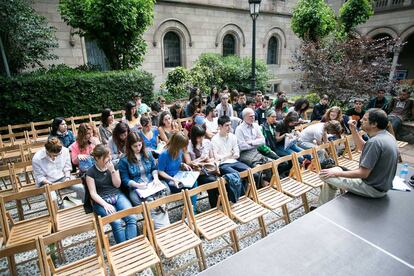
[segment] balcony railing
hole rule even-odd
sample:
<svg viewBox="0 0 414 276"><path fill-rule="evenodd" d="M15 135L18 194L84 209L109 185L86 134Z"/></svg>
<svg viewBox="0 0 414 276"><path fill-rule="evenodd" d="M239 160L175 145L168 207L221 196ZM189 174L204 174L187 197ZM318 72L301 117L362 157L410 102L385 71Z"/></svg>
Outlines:
<svg viewBox="0 0 414 276"><path fill-rule="evenodd" d="M377 11L382 11L398 9L402 8L406 8L411 7L409 8L414 8L414 0L374 0L374 10Z"/></svg>

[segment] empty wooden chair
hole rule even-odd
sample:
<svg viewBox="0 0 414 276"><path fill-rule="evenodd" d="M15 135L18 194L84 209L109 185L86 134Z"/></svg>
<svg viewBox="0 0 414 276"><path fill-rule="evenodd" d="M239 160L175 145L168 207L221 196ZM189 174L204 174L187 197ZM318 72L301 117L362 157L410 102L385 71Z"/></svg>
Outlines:
<svg viewBox="0 0 414 276"><path fill-rule="evenodd" d="M154 248L152 233L149 229L149 220L142 204L135 207L129 208L107 216L98 218L99 227L104 246L104 249L107 257L111 272L114 275L133 275L155 265L158 275L162 275L162 269L160 260ZM108 234L105 234L105 225L129 215L137 215L141 213L144 217L142 230L142 234L137 237L115 245L110 245Z"/></svg>
<svg viewBox="0 0 414 276"><path fill-rule="evenodd" d="M168 260L185 252L194 249L196 256L196 260L191 261L181 267L174 269L167 274L174 274L198 261L199 271L205 270L206 265L202 246L202 242L200 239L191 228L192 224L187 224L185 219L190 220L190 216L189 212L191 212L186 200L184 192L181 193L173 194L150 202L148 201L144 203L146 211L146 218L150 218L151 210L158 208L161 206L176 203L183 203L182 219L169 225L155 230L153 219L148 219L149 225L157 252Z"/></svg>
<svg viewBox="0 0 414 276"><path fill-rule="evenodd" d="M24 160L24 157L23 157L21 145L17 144L15 145L11 145L5 146L0 148L0 160L3 165L6 165L7 163L14 162L20 162Z"/></svg>
<svg viewBox="0 0 414 276"><path fill-rule="evenodd" d="M237 228L237 224L229 218L229 212L226 204L222 202L222 195L220 194L217 201L217 206L196 215L192 212L189 212L191 220L190 221L193 225L196 233L200 238L203 237L207 240L210 241L220 237L228 233L232 242L214 251L211 255L228 247L232 247L235 253L239 250L238 238L235 229ZM220 180L218 180L213 182L205 184L190 190L185 190L186 200L190 210L194 210L191 201L191 197L213 189L220 189ZM228 241L223 238L227 242Z"/></svg>
<svg viewBox="0 0 414 276"><path fill-rule="evenodd" d="M32 162L30 161L25 161L23 162L13 163L9 164L9 172L11 179L11 183L13 188L16 192L35 188L35 181L33 173Z"/></svg>
<svg viewBox="0 0 414 276"><path fill-rule="evenodd" d="M302 204L293 209L289 210L292 212L303 206L306 213L309 212L309 206L306 192L307 193L313 188L300 182L299 169L297 164L294 160L292 155L288 155L290 156L285 156L273 161L274 170L277 171L278 166L282 163L287 161L292 162L292 167L291 172L289 176L282 179L278 178L280 177L275 178L276 183L276 187L281 187L281 191L287 195L293 198L301 198Z"/></svg>
<svg viewBox="0 0 414 276"><path fill-rule="evenodd" d="M56 195L60 190L67 189L75 185L82 184L81 179L77 178L79 179L75 179L50 185L46 185L47 194L47 198L49 202L54 229L55 232L61 231L66 229L80 225L90 223L93 218L93 213L86 214L84 209L83 204L61 209L58 209L57 199Z"/></svg>
<svg viewBox="0 0 414 276"><path fill-rule="evenodd" d="M42 276L59 275L107 275L106 270L99 233L94 219L87 224L80 225L46 236L39 236L37 240L37 250L41 264L40 269ZM96 249L96 253L62 266L56 267L47 251L48 246L62 242L66 238L84 233L93 231L95 236L94 240ZM91 240L86 238L83 242L89 241ZM78 242L77 241L78 247L82 242ZM88 244L84 246L90 246Z"/></svg>
<svg viewBox="0 0 414 276"><path fill-rule="evenodd" d="M228 184L224 178L221 179L220 192L223 202L227 204L227 208L229 212L231 218L242 224L246 224L254 220L258 220L259 227L260 228L243 236L239 238L241 239L253 235L257 232L260 231L262 237L266 237L267 233L265 222L263 216L267 214L268 210L258 204L252 187L251 186L255 183L251 183L249 177L249 171L240 172L240 177L246 181L246 186L247 188L244 196L241 196L236 203L230 203L226 187Z"/></svg>
<svg viewBox="0 0 414 276"><path fill-rule="evenodd" d="M333 158L337 166L342 166L350 170L358 169L359 167L359 162L353 160L352 155L351 149L347 138L342 138L329 142L331 143ZM340 157L337 152L337 147L343 145L344 149L343 153Z"/></svg>
<svg viewBox="0 0 414 276"><path fill-rule="evenodd" d="M275 178L279 178L279 174L271 162L265 164L257 166L249 171L249 175L250 183L255 183L254 176L255 173L260 173L266 170L272 170L272 177L268 186L256 189L256 185L251 185L253 194L254 192L258 203L259 203L269 210L274 211L281 207L283 215L277 219L269 223L273 223L283 218L287 225L290 221L287 203L291 202L293 199L280 191L282 191L282 189L279 182Z"/></svg>
<svg viewBox="0 0 414 276"><path fill-rule="evenodd" d="M4 247L6 248L17 245L22 245L31 250L35 244L35 241L38 236L47 235L51 233L52 227L52 220L51 222L49 207L45 198L44 198L46 191L45 187L33 189L2 196L0 198L0 210L1 218L0 222L4 240ZM19 219L17 222L6 209L6 205L10 206L14 202L32 199L41 198L42 196L44 200L40 199L39 204L44 201L46 209L43 213L33 217L31 213L31 218L27 218L30 214L19 214ZM13 255L8 256L9 265L12 269L16 264ZM22 208L20 212L23 212Z"/></svg>
<svg viewBox="0 0 414 276"><path fill-rule="evenodd" d="M293 160L299 168L298 173L298 181L299 181L313 188L317 188L322 187L324 183L319 177L319 173L321 169L320 167L320 163L317 151L315 147L300 152L292 154ZM312 157L311 164L306 168L299 166L299 157L303 157L304 155L308 155Z"/></svg>

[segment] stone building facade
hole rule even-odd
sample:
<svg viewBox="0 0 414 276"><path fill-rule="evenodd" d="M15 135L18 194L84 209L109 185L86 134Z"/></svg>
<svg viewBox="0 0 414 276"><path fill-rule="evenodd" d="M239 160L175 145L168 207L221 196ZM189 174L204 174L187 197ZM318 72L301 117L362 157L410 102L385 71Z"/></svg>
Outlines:
<svg viewBox="0 0 414 276"><path fill-rule="evenodd" d="M252 21L249 14L248 0L157 0L154 12L154 22L143 36L148 46L142 68L155 76L155 89L157 90L168 74L177 64L190 69L201 53L208 52L226 54L235 54L241 57L251 56L252 48ZM262 0L260 15L257 20L256 45L256 57L263 60L267 63L271 78L270 82L272 90L284 90L288 92L295 92L292 84L298 73L290 70L292 54L300 43L299 39L295 36L290 27L291 13L298 0ZM369 21L358 28L359 34L377 37L388 35L395 38L400 37L402 42L408 42L402 49L395 51L394 62L396 73L399 77L414 79L414 0L375 0L375 14ZM51 62L56 64L64 63L70 66L78 66L88 62L104 64L102 55L94 43L74 34L74 30L63 22L58 11L58 0L35 0L33 5L36 10L47 18L50 24L56 27L56 36L60 47L54 50L59 59ZM337 11L345 0L326 0Z"/></svg>
<svg viewBox="0 0 414 276"><path fill-rule="evenodd" d="M148 46L142 68L155 76L155 90L164 81L169 71L173 70L176 64L190 69L201 53L209 52L214 53L236 54L241 57L251 56L252 48L252 20L249 13L248 0L158 0L155 6L154 15L154 24L143 34ZM274 90L284 90L291 91L291 84L297 74L289 69L291 55L300 42L291 30L290 25L291 11L297 1L262 0L260 15L257 20L256 45L256 57L267 62L270 42L270 54L268 67L272 77L270 81ZM51 62L55 64L63 63L73 66L81 65L99 59L96 55L96 48L89 42L73 34L73 30L63 22L57 9L58 0L35 0L34 7L39 13L47 17L50 24L56 27L59 46L55 51L59 59Z"/></svg>

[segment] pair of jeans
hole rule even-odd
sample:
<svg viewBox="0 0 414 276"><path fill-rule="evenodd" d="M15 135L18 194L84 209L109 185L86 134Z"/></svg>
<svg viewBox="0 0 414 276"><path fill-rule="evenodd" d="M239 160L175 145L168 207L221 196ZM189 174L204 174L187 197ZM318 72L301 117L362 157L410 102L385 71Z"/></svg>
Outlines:
<svg viewBox="0 0 414 276"><path fill-rule="evenodd" d="M223 177L225 174L229 174L238 172L242 172L246 170L250 169L250 167L244 163L243 163L239 161L233 163L229 163L221 164L219 167L220 173ZM257 186L260 181L260 175L257 173L256 173L253 176Z"/></svg>
<svg viewBox="0 0 414 276"><path fill-rule="evenodd" d="M219 192L217 188L206 191L208 194L209 203L211 207L212 208L216 207L218 198ZM197 182L201 185L213 182L217 180L217 176L216 176L212 174L207 175L203 174L198 177Z"/></svg>
<svg viewBox="0 0 414 276"><path fill-rule="evenodd" d="M388 119L392 126L395 134L397 130L398 130L402 123L402 121L400 117L394 115L390 115L389 114Z"/></svg>
<svg viewBox="0 0 414 276"><path fill-rule="evenodd" d="M120 243L125 241L131 239L135 238L138 234L137 219L136 215L129 215L121 219L115 220L110 223L116 243ZM132 206L128 198L122 193L118 193L115 197L116 197L116 202L113 206L117 212L126 209L131 208ZM93 207L95 213L103 217L107 216L106 210L100 205L94 202ZM125 221L125 228L124 230L123 223Z"/></svg>
<svg viewBox="0 0 414 276"><path fill-rule="evenodd" d="M285 156L290 155L294 152L299 152L304 150L295 144L294 144L289 147L290 148L285 149L283 145L277 145L276 148L276 153L280 156ZM298 159L301 164L304 160L304 159L305 158L309 160L311 160L311 156L309 155L304 155L304 157L299 157Z"/></svg>

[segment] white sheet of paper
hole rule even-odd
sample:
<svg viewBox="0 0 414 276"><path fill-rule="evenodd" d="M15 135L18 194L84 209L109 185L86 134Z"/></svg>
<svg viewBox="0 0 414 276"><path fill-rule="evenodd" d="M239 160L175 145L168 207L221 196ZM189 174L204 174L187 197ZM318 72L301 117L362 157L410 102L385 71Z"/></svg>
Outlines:
<svg viewBox="0 0 414 276"><path fill-rule="evenodd" d="M181 182L185 188L192 188L197 179L200 174L200 172L194 171L180 171L173 177L175 178Z"/></svg>
<svg viewBox="0 0 414 276"><path fill-rule="evenodd" d="M145 189L136 189L136 191L141 198L146 198L152 195L165 189L167 188L163 185L155 185L154 182L150 182L149 184L148 182L148 187Z"/></svg>
<svg viewBox="0 0 414 276"><path fill-rule="evenodd" d="M394 180L393 178L393 185L392 189L394 190L405 191L411 191L411 188L406 184L405 184L403 179L398 176L395 176Z"/></svg>
<svg viewBox="0 0 414 276"><path fill-rule="evenodd" d="M292 138L288 138L290 137L287 135L285 137L284 149L286 150L288 148L297 141L297 137L296 136L292 136Z"/></svg>

